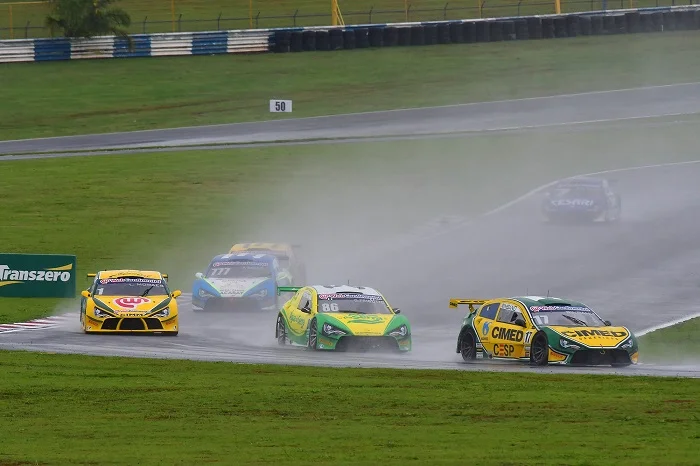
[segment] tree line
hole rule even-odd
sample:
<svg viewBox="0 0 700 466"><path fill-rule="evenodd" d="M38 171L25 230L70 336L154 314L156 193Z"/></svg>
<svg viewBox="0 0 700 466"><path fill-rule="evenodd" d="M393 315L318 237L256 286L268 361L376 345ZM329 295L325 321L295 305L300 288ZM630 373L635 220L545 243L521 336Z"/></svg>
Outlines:
<svg viewBox="0 0 700 466"><path fill-rule="evenodd" d="M127 39L132 47L132 41L126 30L131 25L131 16L123 9L113 5L119 0L49 0L50 12L46 18L46 24L51 30L53 34L59 31L64 37L75 38L90 38L95 36L108 35L118 36Z"/></svg>

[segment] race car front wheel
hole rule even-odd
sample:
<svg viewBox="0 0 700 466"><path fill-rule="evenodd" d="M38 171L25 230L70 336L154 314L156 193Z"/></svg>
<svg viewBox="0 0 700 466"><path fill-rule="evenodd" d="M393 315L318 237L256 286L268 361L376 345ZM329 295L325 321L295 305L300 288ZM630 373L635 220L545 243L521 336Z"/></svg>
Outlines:
<svg viewBox="0 0 700 466"><path fill-rule="evenodd" d="M286 345L287 336L286 327L282 315L278 315L277 322L277 330L276 334L278 345L282 346Z"/></svg>
<svg viewBox="0 0 700 466"><path fill-rule="evenodd" d="M536 333L532 341L530 359L532 365L540 366L544 366L548 364L548 359L549 347L547 337L545 333L540 331L541 332Z"/></svg>
<svg viewBox="0 0 700 466"><path fill-rule="evenodd" d="M308 349L312 350L316 350L317 348L317 324L316 319L313 319L310 324L308 342Z"/></svg>
<svg viewBox="0 0 700 466"><path fill-rule="evenodd" d="M472 361L476 359L476 339L474 333L468 328L462 335L460 341L460 353L464 361Z"/></svg>

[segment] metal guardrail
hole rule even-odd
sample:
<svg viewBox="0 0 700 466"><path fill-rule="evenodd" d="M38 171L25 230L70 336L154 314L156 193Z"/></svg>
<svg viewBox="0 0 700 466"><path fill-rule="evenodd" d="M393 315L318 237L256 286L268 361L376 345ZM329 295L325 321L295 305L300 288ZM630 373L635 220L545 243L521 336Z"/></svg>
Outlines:
<svg viewBox="0 0 700 466"><path fill-rule="evenodd" d="M603 18L611 19L633 13L637 14L661 16L661 21L667 15L694 15L690 20L696 26L683 29L700 29L700 5L579 12L559 15L542 15L469 19L449 21L415 22L377 24L359 24L344 26L317 26L290 28L256 29L221 31L153 34L139 34L131 36L132 48L125 38L107 36L88 39L20 39L0 41L0 63L82 59L163 56L209 55L239 53L256 53L311 50L317 50L300 43L293 46L289 43L284 44L279 41L289 42L289 35L306 31L305 35L327 30L334 35L334 41L338 41L338 34L351 34L355 31L371 29L393 30L415 28L422 30L422 26L478 25L484 23L501 23L516 20L522 24L532 19L536 21L566 21L579 18L596 16L601 22ZM344 47L324 46L318 50L333 50ZM566 37L567 35L554 34L550 37ZM517 33L507 33L515 38L519 38ZM329 40L326 36L320 36L324 42ZM684 16L683 22L688 22L688 18ZM410 45L424 45L417 42ZM662 23L661 28L652 30L664 30ZM372 45L357 45L361 47Z"/></svg>
<svg viewBox="0 0 700 466"><path fill-rule="evenodd" d="M132 35L132 49L125 38L105 36L88 39L69 39L65 38L45 39L21 39L0 41L0 63L108 58L147 57L152 56L205 55L239 53L255 53L268 52L270 48L271 30L235 30L231 31L148 34Z"/></svg>

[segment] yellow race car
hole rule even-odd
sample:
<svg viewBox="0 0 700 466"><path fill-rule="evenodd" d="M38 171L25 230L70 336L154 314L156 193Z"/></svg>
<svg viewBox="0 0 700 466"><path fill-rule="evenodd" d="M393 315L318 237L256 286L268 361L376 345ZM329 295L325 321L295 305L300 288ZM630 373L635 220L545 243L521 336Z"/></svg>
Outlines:
<svg viewBox="0 0 700 466"><path fill-rule="evenodd" d="M498 359L529 362L537 367L550 364L627 366L638 362L638 343L634 334L625 326L615 326L583 303L563 298L535 296L515 296L517 297L490 299L473 299L451 298L448 306L455 309L460 305L469 305L469 313L464 317L457 341L456 352L461 354L464 361L473 361L480 355L485 359Z"/></svg>
<svg viewBox="0 0 700 466"><path fill-rule="evenodd" d="M87 277L95 277L92 285L86 290L82 291L80 322L85 333L156 333L176 336L179 330L177 297L181 295L181 290L170 291L167 284L167 275L154 271L128 270L109 270L96 273L89 273Z"/></svg>

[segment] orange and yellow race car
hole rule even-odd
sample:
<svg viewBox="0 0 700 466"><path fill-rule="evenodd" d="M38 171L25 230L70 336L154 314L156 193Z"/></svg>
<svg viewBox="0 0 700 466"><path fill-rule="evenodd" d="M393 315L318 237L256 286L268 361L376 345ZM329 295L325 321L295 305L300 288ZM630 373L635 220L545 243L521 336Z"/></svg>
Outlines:
<svg viewBox="0 0 700 466"><path fill-rule="evenodd" d="M522 296L487 300L452 298L449 303L450 308L456 308L460 305L469 305L469 312L464 318L458 337L456 351L466 361L476 360L479 354L482 358L527 361L536 366L542 366L550 364L627 366L638 362L638 343L632 332L625 327L612 325L583 303L554 297Z"/></svg>
<svg viewBox="0 0 700 466"><path fill-rule="evenodd" d="M88 274L88 277L95 277L92 285L82 293L80 316L80 322L85 333L156 333L176 336L179 331L177 297L181 295L180 290L170 291L167 282L167 276L156 271L126 270L109 270Z"/></svg>

